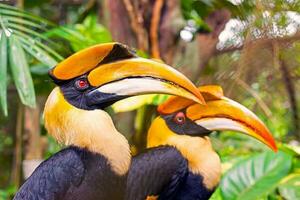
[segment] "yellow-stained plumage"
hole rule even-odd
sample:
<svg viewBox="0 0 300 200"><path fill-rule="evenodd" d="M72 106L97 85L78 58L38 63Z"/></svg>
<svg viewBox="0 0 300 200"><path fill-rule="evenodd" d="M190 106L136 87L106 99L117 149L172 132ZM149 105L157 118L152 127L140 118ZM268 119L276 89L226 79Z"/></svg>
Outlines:
<svg viewBox="0 0 300 200"><path fill-rule="evenodd" d="M157 195L163 199L190 199L205 200L209 199L220 180L221 176L221 162L219 157L213 148L208 135L215 130L229 130L241 132L255 138L264 143L276 152L277 148L275 142L270 132L260 119L247 108L236 102L224 96L222 88L218 86L198 87L206 102L204 106L189 100L178 97L171 97L164 103L158 107L159 116L153 121L148 131L147 145L148 151L142 153L134 157L130 168L128 180L127 195L128 199L134 198L135 195L142 198L149 196Z"/></svg>
<svg viewBox="0 0 300 200"><path fill-rule="evenodd" d="M204 183L208 189L212 189L217 186L219 182L221 173L221 164L220 159L212 147L211 140L207 137L197 137L185 135L180 135L174 132L167 127L165 120L158 116L152 123L151 127L148 131L147 148L157 147L163 145L168 145L173 146L181 152L184 157L188 160L189 164L189 169L196 174L201 174L204 179Z"/></svg>
<svg viewBox="0 0 300 200"><path fill-rule="evenodd" d="M87 110L79 109L68 103L63 96L59 88L57 87L52 91L47 100L44 112L45 126L49 133L51 135L59 142L67 146L72 145L87 149L92 152L98 153L105 156L109 161L114 171L120 175L124 175L129 169L131 158L128 142L124 136L117 131L110 116L104 110Z"/></svg>
<svg viewBox="0 0 300 200"><path fill-rule="evenodd" d="M90 47L72 55L49 71L49 75L57 86L50 94L45 105L44 116L46 129L57 141L67 146L42 163L27 180L15 196L14 200L34 199L57 200L82 199L86 200L103 199L117 200L124 199L126 186L127 175L131 162L131 156L128 142L124 136L117 131L109 114L105 112L104 108L119 100L132 96L143 94L164 93L182 96L200 103L204 100L196 87L184 76L169 66L146 59L139 59L135 53L126 46L119 43L109 43ZM146 84L151 82L151 88ZM137 68L131 67L134 63Z"/></svg>

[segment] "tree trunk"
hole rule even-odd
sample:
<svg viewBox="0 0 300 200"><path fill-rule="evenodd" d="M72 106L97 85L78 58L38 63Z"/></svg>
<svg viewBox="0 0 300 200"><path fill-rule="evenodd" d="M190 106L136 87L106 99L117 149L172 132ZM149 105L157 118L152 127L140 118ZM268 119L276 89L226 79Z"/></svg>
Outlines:
<svg viewBox="0 0 300 200"><path fill-rule="evenodd" d="M14 153L13 166L11 178L11 182L18 188L19 188L21 179L21 175L22 155L22 143L23 139L22 137L23 127L24 107L21 102L19 102L17 114L17 119L16 123L15 144Z"/></svg>
<svg viewBox="0 0 300 200"><path fill-rule="evenodd" d="M32 108L26 107L25 109L24 128L25 152L24 154L23 169L24 179L28 178L35 169L42 161L42 149L40 131L40 117L42 104L43 104L40 98L38 98L37 104L36 108Z"/></svg>
<svg viewBox="0 0 300 200"><path fill-rule="evenodd" d="M201 33L197 35L197 39L199 46L200 62L198 70L192 75L191 79L194 81L198 80L201 72L207 64L212 57L217 53L216 48L217 42L218 44L219 39L218 39L220 34L224 29L227 22L230 20L231 14L228 10L224 9L223 9L212 12L206 19L205 22L208 24L212 31L209 33Z"/></svg>

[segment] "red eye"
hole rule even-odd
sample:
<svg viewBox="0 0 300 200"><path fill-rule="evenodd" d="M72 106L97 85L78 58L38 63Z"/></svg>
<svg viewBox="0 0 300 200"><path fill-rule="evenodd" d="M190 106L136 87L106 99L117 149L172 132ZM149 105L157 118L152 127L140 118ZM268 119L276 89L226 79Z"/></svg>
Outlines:
<svg viewBox="0 0 300 200"><path fill-rule="evenodd" d="M78 80L75 82L76 87L81 90L84 89L88 88L89 86L88 82L86 81L88 80L82 79Z"/></svg>
<svg viewBox="0 0 300 200"><path fill-rule="evenodd" d="M175 123L176 123L180 125L184 124L186 119L185 118L185 114L182 112L180 112L176 114L174 118Z"/></svg>

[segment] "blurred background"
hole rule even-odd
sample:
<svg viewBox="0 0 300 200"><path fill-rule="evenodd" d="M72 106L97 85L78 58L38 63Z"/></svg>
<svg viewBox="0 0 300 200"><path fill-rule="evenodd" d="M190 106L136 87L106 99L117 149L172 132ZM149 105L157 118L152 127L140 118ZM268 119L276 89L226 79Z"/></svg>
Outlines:
<svg viewBox="0 0 300 200"><path fill-rule="evenodd" d="M241 103L257 114L267 125L278 142L280 153L274 154L252 138L230 132L215 132L211 136L215 148L222 160L223 176L221 183L211 199L220 200L230 199L269 200L300 200L300 118L299 113L300 89L300 0L294 0L73 0L0 0L0 129L0 200L10 199L33 169L43 160L63 148L47 135L43 125L43 106L48 94L54 86L48 77L47 71L63 59L75 52L91 45L114 41L118 41L136 49L137 53L142 57L158 59L177 68L198 85L218 84L223 87L225 95ZM156 106L166 100L167 95L147 95L122 101L108 108L119 131L125 134L132 146L134 155L145 148L147 130L152 120L156 115Z"/></svg>

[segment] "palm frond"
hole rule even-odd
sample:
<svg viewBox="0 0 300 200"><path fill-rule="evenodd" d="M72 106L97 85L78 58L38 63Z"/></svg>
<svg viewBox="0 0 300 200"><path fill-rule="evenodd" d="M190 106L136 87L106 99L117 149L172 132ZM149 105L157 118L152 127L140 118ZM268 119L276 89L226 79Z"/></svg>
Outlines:
<svg viewBox="0 0 300 200"><path fill-rule="evenodd" d="M53 48L57 45L43 33L47 32L47 31L56 27L53 23L32 14L11 6L0 4L0 46L1 50L0 55L0 79L0 87L1 91L0 96L0 103L4 114L7 115L7 75L11 76L18 92L21 102L25 105L34 107L36 103L34 87L32 78L30 72L31 71L29 66L28 55L43 64L47 68L45 71L57 64L57 62L64 58L56 52ZM9 72L12 74L7 74Z"/></svg>

